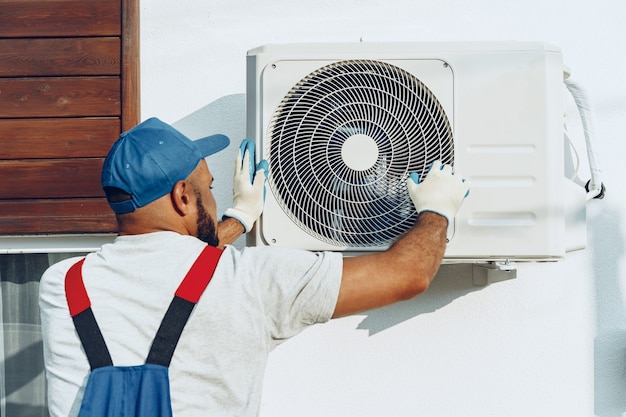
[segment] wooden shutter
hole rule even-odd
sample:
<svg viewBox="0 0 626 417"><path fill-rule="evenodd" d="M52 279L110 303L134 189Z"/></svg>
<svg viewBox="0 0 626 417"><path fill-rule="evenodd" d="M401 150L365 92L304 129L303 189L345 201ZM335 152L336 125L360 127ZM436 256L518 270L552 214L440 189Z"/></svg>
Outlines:
<svg viewBox="0 0 626 417"><path fill-rule="evenodd" d="M122 132L139 123L139 0L0 0L0 235L99 233L115 232L115 218L104 198L100 185L100 172L103 160L110 146Z"/></svg>

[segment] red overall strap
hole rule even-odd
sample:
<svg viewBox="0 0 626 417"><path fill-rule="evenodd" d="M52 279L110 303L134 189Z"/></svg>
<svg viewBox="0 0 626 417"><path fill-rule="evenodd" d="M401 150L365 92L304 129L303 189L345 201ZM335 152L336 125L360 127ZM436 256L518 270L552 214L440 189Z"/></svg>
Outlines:
<svg viewBox="0 0 626 417"><path fill-rule="evenodd" d="M215 268L223 251L213 246L207 246L198 257L176 291L175 295L193 303L197 303L201 295L207 286L212 277ZM72 266L67 273L65 283L65 290L71 317L73 317L91 306L90 300L85 288L82 277L82 266L85 259L83 258Z"/></svg>
<svg viewBox="0 0 626 417"><path fill-rule="evenodd" d="M207 246L198 257L181 283L176 291L175 295L192 303L197 303L200 297L210 281L222 253L222 250L212 246Z"/></svg>
<svg viewBox="0 0 626 417"><path fill-rule="evenodd" d="M87 309L91 306L90 300L86 291L82 278L82 266L85 259L83 258L72 266L67 272L65 280L65 291L71 317L73 317Z"/></svg>

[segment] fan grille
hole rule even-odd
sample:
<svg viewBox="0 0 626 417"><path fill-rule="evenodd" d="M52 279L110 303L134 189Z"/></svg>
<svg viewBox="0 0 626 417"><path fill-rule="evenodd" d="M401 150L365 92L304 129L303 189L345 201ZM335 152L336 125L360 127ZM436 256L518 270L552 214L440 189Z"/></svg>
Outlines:
<svg viewBox="0 0 626 417"><path fill-rule="evenodd" d="M454 156L452 130L442 107L432 92L412 74L392 64L371 60L350 60L330 64L311 73L294 86L283 99L273 115L267 134L266 155L270 165L269 185L282 209L292 221L307 233L331 245L354 247L376 247L388 245L413 225L417 215L407 190L405 182L410 172L417 172L422 179L433 160L452 164Z"/></svg>

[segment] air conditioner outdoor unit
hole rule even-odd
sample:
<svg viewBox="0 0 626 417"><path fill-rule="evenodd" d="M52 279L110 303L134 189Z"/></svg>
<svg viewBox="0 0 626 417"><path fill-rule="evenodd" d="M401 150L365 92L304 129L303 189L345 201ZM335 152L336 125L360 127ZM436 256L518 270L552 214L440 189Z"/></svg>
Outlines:
<svg viewBox="0 0 626 417"><path fill-rule="evenodd" d="M248 237L248 245L276 245L315 250L334 250L349 254L384 250L414 223L416 214L404 183L411 171L424 175L434 159L452 164L470 183L471 191L456 218L450 222L445 262L467 262L511 260L538 261L562 259L567 251L584 248L586 239L585 208L587 199L585 189L564 176L564 117L565 109L564 66L560 49L540 42L294 44L262 46L247 52L247 135L257 143L257 159L268 159L270 166L265 211Z"/></svg>

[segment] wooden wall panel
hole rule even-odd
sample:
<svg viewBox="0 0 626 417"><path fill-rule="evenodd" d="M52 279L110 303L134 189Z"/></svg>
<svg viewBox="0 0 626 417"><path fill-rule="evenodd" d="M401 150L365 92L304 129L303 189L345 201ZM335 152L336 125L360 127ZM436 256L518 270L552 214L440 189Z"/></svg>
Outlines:
<svg viewBox="0 0 626 417"><path fill-rule="evenodd" d="M116 231L115 217L106 203L100 185L100 173L104 157L121 132L139 123L139 0L0 0L0 179L0 235L107 233Z"/></svg>
<svg viewBox="0 0 626 417"><path fill-rule="evenodd" d="M61 77L47 78L8 78L0 79L0 118L43 117L78 117L101 116L119 116L121 112L120 81L119 77Z"/></svg>
<svg viewBox="0 0 626 417"><path fill-rule="evenodd" d="M0 0L0 37L7 38L79 36L121 36L121 0Z"/></svg>
<svg viewBox="0 0 626 417"><path fill-rule="evenodd" d="M0 159L7 160L23 159L76 158L84 158L89 157L100 158L107 153L110 147L120 133L120 119L115 117L107 118L83 118L75 119L71 118L63 119L53 118L31 119L0 119Z"/></svg>
<svg viewBox="0 0 626 417"><path fill-rule="evenodd" d="M100 174L102 166L103 158L71 158L73 159L54 160L0 161L0 178L8 179L0 189L0 200L5 199L66 198L95 197L102 197L103 193L100 184Z"/></svg>
<svg viewBox="0 0 626 417"><path fill-rule="evenodd" d="M86 198L84 199L69 199L65 200L55 199L51 200L39 199L35 201L26 200L0 201L0 229L6 235L17 235L24 234L24 229L35 230L44 230L51 234L76 233L76 230L88 230L93 233L107 233L116 229L115 217L104 198Z"/></svg>
<svg viewBox="0 0 626 417"><path fill-rule="evenodd" d="M99 37L97 38L56 38L34 39L0 39L0 77L64 76L81 75L120 75L121 47L120 39L116 37Z"/></svg>

